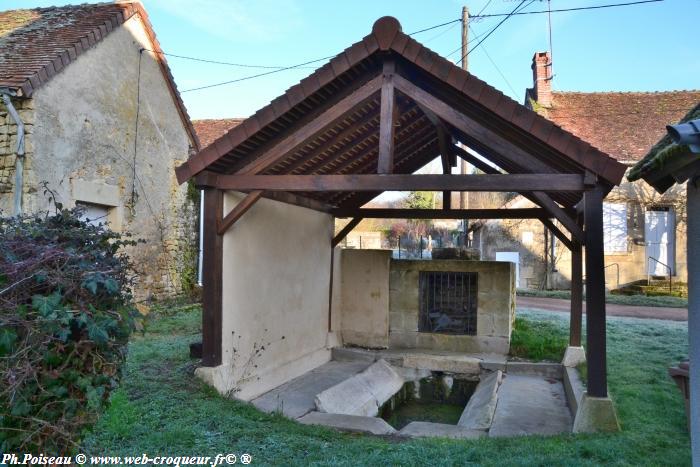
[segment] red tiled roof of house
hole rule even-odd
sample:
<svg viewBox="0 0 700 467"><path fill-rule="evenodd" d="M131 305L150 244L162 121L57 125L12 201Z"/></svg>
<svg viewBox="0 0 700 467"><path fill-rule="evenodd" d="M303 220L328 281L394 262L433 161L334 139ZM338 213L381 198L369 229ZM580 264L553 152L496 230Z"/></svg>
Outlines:
<svg viewBox="0 0 700 467"><path fill-rule="evenodd" d="M665 126L677 122L694 106L700 102L700 90L686 91L654 92L598 92L594 93L574 92L552 92L552 107L548 108L536 106L536 110L548 119L620 161L638 161L647 154L652 146L666 133Z"/></svg>
<svg viewBox="0 0 700 467"><path fill-rule="evenodd" d="M145 27L155 58L158 62L178 111L195 149L199 150L199 143L166 61L144 8L139 2L125 2L73 5L22 10L0 11L0 88L6 88L22 97L30 97L36 89L40 87L85 52L134 15L138 15Z"/></svg>
<svg viewBox="0 0 700 467"><path fill-rule="evenodd" d="M229 118L225 119L211 119L193 120L192 123L202 146L202 147L206 147L225 134L231 129L237 126L245 120L245 118Z"/></svg>

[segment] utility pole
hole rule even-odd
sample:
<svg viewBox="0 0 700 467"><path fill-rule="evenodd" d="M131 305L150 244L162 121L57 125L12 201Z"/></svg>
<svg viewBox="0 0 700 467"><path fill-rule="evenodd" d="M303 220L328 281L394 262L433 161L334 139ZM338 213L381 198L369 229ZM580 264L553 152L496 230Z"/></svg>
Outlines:
<svg viewBox="0 0 700 467"><path fill-rule="evenodd" d="M461 63L463 70L468 71L468 52L469 10L467 6L463 6L462 11L462 47L461 52L462 58ZM460 194L460 200L459 205L461 209L467 209L469 205L468 193L461 191ZM464 246L467 246L468 240L468 219L463 219L464 242ZM463 175L467 174L467 164L465 160L460 158L460 173Z"/></svg>

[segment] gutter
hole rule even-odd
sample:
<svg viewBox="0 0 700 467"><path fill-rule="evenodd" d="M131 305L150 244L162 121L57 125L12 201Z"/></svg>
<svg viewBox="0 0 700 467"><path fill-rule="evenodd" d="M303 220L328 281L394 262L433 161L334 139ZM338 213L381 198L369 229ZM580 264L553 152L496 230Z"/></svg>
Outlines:
<svg viewBox="0 0 700 467"><path fill-rule="evenodd" d="M17 127L17 142L16 151L15 174L15 187L13 209L13 215L21 215L22 213L23 173L25 149L25 130L24 125L17 111L13 105L10 97L16 95L14 92L7 89L0 89L0 93L11 117L12 117Z"/></svg>

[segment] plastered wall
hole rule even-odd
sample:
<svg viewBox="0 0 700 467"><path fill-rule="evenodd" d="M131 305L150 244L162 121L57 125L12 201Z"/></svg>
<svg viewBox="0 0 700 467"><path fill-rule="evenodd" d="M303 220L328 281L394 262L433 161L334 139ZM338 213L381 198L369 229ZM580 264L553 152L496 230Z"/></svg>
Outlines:
<svg viewBox="0 0 700 467"><path fill-rule="evenodd" d="M245 400L249 400L330 360L330 352L327 347L331 251L330 242L333 232L333 218L323 213L262 198L223 236L223 297L222 365L214 368L198 368L197 373L221 392ZM228 213L243 197L237 193L226 193L223 210Z"/></svg>

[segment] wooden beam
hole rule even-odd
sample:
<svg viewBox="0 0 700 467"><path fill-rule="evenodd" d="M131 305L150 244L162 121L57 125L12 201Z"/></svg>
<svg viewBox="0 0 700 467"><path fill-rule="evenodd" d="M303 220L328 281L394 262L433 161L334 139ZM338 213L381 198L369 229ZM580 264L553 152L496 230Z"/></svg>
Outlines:
<svg viewBox="0 0 700 467"><path fill-rule="evenodd" d="M566 211L554 202L549 195L543 192L534 192L532 193L522 193L525 197L529 199L534 203L548 210L549 213L563 224L576 240L583 243L584 234L579 225L570 217ZM498 174L502 172L484 161L474 156L461 148L455 145L455 149L458 156L468 161L487 174ZM552 175L545 175L546 178Z"/></svg>
<svg viewBox="0 0 700 467"><path fill-rule="evenodd" d="M550 215L547 211L541 208L481 209L394 209L372 208L362 208L358 209L337 209L331 212L336 217L353 217L387 219L461 219L465 218L476 219L542 219L547 220L546 217Z"/></svg>
<svg viewBox="0 0 700 467"><path fill-rule="evenodd" d="M292 193L284 192L264 192L261 197L284 203L298 206L318 211L328 213L336 207L320 201Z"/></svg>
<svg viewBox="0 0 700 467"><path fill-rule="evenodd" d="M478 141L487 142L490 148L522 167L542 173L554 173L553 169L547 164L505 138L474 120L438 98L397 74L394 78L395 88L407 95L418 104L430 110L443 120L468 136Z"/></svg>
<svg viewBox="0 0 700 467"><path fill-rule="evenodd" d="M202 296L202 366L214 367L220 365L222 361L222 273L223 237L217 233L217 226L222 218L223 194L221 190L206 187L204 191L203 225L204 229L203 236L202 281L203 285Z"/></svg>
<svg viewBox="0 0 700 467"><path fill-rule="evenodd" d="M360 105L380 90L383 77L379 76L374 78L305 125L280 141L263 154L240 169L237 173L242 174L259 173L281 161L291 153L295 152L321 133L326 131L348 112Z"/></svg>
<svg viewBox="0 0 700 467"><path fill-rule="evenodd" d="M585 246L586 287L587 357L588 378L587 391L590 396L597 397L607 397L606 340L605 274L604 267L603 222L603 190L600 185L584 193L584 212L586 239Z"/></svg>
<svg viewBox="0 0 700 467"><path fill-rule="evenodd" d="M218 235L222 235L244 214L262 197L264 191L252 191L241 201L219 222L217 230Z"/></svg>
<svg viewBox="0 0 700 467"><path fill-rule="evenodd" d="M235 191L254 190L318 192L339 191L355 192L360 191L409 191L413 190L432 191L450 190L455 191L479 191L494 192L498 191L513 192L568 191L579 191L583 189L582 176L575 174L514 174L480 175L396 174L388 175L366 174L351 174L349 175L217 175L214 183L216 188Z"/></svg>
<svg viewBox="0 0 700 467"><path fill-rule="evenodd" d="M533 191L530 195L535 199L537 204L547 210L560 222L565 226L576 240L582 243L584 242L584 233L583 231L572 217L567 214L565 210L552 200L550 196L543 192L539 191ZM546 177L551 177L554 175L549 175Z"/></svg>
<svg viewBox="0 0 700 467"><path fill-rule="evenodd" d="M397 103L394 88L393 79L395 71L395 64L393 60L386 60L383 65L383 73L381 91L380 122L378 160L378 165L377 172L381 174L388 174L393 173L395 145L395 120Z"/></svg>
<svg viewBox="0 0 700 467"><path fill-rule="evenodd" d="M572 241L548 218L542 218L541 221L557 238L571 251L573 247Z"/></svg>
<svg viewBox="0 0 700 467"><path fill-rule="evenodd" d="M570 313L570 346L581 347L582 325L582 300L583 296L582 263L582 244L574 240L571 250L571 290Z"/></svg>
<svg viewBox="0 0 700 467"><path fill-rule="evenodd" d="M333 249L362 221L362 218L356 217L351 220L333 239L331 245Z"/></svg>

